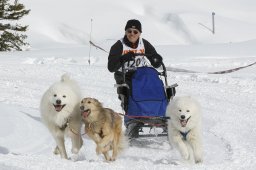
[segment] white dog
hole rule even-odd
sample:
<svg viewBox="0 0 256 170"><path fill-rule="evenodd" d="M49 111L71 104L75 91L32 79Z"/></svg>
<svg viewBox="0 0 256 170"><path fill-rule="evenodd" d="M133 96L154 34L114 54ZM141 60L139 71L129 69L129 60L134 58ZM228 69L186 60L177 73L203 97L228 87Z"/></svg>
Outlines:
<svg viewBox="0 0 256 170"><path fill-rule="evenodd" d="M80 112L79 106L81 98L80 95L80 91L78 86L75 81L71 80L67 74L65 74L61 77L61 81L54 83L44 94L41 100L40 107L41 114L43 122L47 127L51 133L55 140L57 145L54 151L55 154L60 154L62 158L68 159L65 147L65 143L64 139L66 134L71 138L72 146L72 153L77 155L82 145L82 139L80 133L81 128L82 124L82 118Z"/></svg>
<svg viewBox="0 0 256 170"><path fill-rule="evenodd" d="M168 135L170 143L177 147L181 154L184 159L192 162L199 163L203 161L202 151L201 128L201 118L200 107L199 103L192 98L188 96L178 97L172 101L170 103L167 108L166 115L170 117L168 121Z"/></svg>

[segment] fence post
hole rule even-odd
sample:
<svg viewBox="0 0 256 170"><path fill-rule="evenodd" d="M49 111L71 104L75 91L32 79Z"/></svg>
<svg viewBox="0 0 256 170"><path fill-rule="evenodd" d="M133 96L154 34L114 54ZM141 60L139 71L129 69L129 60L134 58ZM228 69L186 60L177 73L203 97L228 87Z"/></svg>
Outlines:
<svg viewBox="0 0 256 170"><path fill-rule="evenodd" d="M212 33L215 34L215 19L214 21L215 17L214 19L215 14L216 13L212 12Z"/></svg>
<svg viewBox="0 0 256 170"><path fill-rule="evenodd" d="M91 54L91 43L92 29L92 25L93 19L91 19L91 26L90 35L89 46L90 44L89 49L89 57L88 62L90 66L91 60L90 62Z"/></svg>

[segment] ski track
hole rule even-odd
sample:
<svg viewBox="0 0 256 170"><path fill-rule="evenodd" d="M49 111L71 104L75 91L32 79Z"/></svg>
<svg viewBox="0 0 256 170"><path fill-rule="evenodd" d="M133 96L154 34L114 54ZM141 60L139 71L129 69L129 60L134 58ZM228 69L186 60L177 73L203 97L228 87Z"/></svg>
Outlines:
<svg viewBox="0 0 256 170"><path fill-rule="evenodd" d="M89 96L97 98L102 102L104 106L112 108L117 111L121 112L121 108L119 104L114 86L115 81L112 74L109 73L105 65L100 65L91 67L71 58L66 59L58 58L45 58L35 60L27 59L19 63L14 63L10 65L0 65L0 75L9 75L0 78L2 93L0 99L1 104L5 104L18 105L20 110L17 111L15 119L21 119L17 122L26 122L27 119L33 119L35 124L41 124L40 132L33 131L33 125L22 123L18 124L29 131L25 132L40 138L30 146L24 143L24 147L20 150L10 151L4 147L0 146L0 162L1 168L14 170L31 169L35 170L52 168L57 169L129 169L157 169L160 164L162 169L203 169L207 168L214 169L225 166L229 169L240 167L239 164L243 162L241 169L250 169L251 162L244 159L250 157L254 160L256 159L256 147L247 149L247 144L241 142L244 136L248 136L247 140L252 142L256 139L254 121L249 121L254 119L252 111L256 109L255 96L256 90L256 79L250 79L250 84L245 80L229 75L214 75L198 74L176 73L168 72L169 76L168 79L169 85L173 83L178 83L177 95L185 95L189 94L196 97L201 102L203 113L203 121L204 163L190 167L180 161L180 156L176 149L171 149L167 141L167 137L163 137L149 140L145 140L141 139L138 143L129 147L114 163L107 163L102 156L97 156L95 152L95 144L85 136L83 136L84 144L79 154L80 160L77 162L62 160L57 156L53 155L54 141L41 122L38 107L41 95L52 83L59 80L61 75L65 72L72 73L73 78L79 83L84 97ZM68 150L72 147L69 140L66 142ZM125 164L127 159L134 164L129 165ZM151 150L157 151L158 155L152 155ZM240 113L246 112L249 117L245 117ZM237 135L232 133L243 133L243 135ZM77 63L76 67L68 67ZM133 155L137 151L139 155ZM222 130L221 129L226 127L231 127ZM251 129L242 131L240 129ZM45 162L51 165L45 165ZM251 107L255 109L247 109Z"/></svg>

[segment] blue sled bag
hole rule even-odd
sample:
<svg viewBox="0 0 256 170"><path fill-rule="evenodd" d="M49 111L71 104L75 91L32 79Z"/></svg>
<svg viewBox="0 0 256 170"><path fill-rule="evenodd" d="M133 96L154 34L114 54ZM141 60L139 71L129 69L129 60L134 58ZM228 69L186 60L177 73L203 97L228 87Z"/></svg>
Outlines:
<svg viewBox="0 0 256 170"><path fill-rule="evenodd" d="M132 78L132 89L131 94L129 97L128 104L128 108L127 115L136 117L137 116L145 117L150 116L164 117L165 115L167 104L168 104L165 92L164 85L162 81L159 77L159 73L154 68L148 67L138 67Z"/></svg>

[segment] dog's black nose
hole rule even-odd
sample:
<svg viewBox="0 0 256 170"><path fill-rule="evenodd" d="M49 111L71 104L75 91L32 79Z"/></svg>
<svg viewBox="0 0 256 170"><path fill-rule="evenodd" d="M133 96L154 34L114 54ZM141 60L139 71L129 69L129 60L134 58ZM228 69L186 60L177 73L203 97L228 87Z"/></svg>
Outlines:
<svg viewBox="0 0 256 170"><path fill-rule="evenodd" d="M57 99L56 102L56 104L60 105L61 104L61 100L59 99Z"/></svg>
<svg viewBox="0 0 256 170"><path fill-rule="evenodd" d="M84 110L84 106L80 106L80 110Z"/></svg>
<svg viewBox="0 0 256 170"><path fill-rule="evenodd" d="M181 119L185 119L185 115L181 115Z"/></svg>

